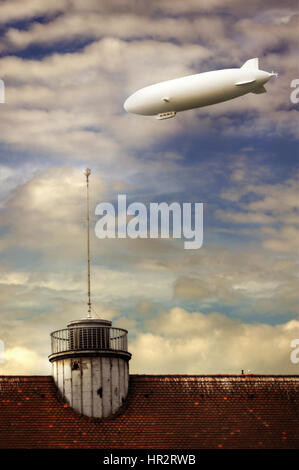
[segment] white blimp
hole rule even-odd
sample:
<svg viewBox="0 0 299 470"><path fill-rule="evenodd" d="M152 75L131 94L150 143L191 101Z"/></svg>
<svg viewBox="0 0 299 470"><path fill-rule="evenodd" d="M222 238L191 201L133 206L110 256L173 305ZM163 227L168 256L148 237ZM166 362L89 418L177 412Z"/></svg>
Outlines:
<svg viewBox="0 0 299 470"><path fill-rule="evenodd" d="M257 94L266 92L264 85L272 76L278 76L273 72L269 73L259 69L259 58L253 58L245 62L240 68L226 69L191 75L166 81L143 88L132 94L124 103L124 108L127 112L142 115L156 115L157 119L168 119L174 117L177 112L210 105L226 101L246 94L251 92Z"/></svg>

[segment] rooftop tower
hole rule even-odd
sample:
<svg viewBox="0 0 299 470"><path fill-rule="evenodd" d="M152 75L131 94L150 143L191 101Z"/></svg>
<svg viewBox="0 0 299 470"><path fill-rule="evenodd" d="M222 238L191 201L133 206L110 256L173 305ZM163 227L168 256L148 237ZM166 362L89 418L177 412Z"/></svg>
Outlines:
<svg viewBox="0 0 299 470"><path fill-rule="evenodd" d="M91 310L90 269L89 203L89 178L91 171L87 167L85 171L87 192L86 203L87 226L88 302L87 318L70 322L65 329L58 330L51 333L51 340L52 352L49 359L52 364L52 375L57 386L66 402L77 412L87 416L96 418L107 417L114 413L121 407L125 400L128 392L129 374L129 362L131 355L127 349L127 330L112 327L112 322L104 319L92 318Z"/></svg>

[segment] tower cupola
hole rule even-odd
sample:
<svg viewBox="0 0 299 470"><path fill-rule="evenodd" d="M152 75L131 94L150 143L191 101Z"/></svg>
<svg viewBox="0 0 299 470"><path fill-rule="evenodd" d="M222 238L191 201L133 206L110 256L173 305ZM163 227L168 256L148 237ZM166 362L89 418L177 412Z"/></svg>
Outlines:
<svg viewBox="0 0 299 470"><path fill-rule="evenodd" d="M52 364L52 375L57 386L67 403L78 412L84 415L97 418L106 417L114 413L121 407L125 400L128 392L129 374L128 363L132 355L127 351L127 330L112 327L112 322L105 320L88 318L70 322L66 328L51 333L52 353L48 358Z"/></svg>

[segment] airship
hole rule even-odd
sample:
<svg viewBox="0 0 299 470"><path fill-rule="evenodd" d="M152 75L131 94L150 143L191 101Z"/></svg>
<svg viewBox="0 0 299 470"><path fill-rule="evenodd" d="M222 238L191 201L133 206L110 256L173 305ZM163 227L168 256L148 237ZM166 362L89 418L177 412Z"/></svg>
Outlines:
<svg viewBox="0 0 299 470"><path fill-rule="evenodd" d="M160 120L175 117L177 112L203 107L230 100L249 93L260 94L267 91L264 85L272 77L278 75L273 72L270 73L259 69L259 58L248 59L240 68L223 69L196 74L170 80L147 86L137 91L127 98L124 104L124 108L127 112L147 116L155 116Z"/></svg>

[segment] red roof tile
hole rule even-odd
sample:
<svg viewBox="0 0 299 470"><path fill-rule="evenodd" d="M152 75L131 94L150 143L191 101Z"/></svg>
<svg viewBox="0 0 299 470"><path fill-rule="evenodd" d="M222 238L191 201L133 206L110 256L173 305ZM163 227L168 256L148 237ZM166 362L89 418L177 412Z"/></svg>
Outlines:
<svg viewBox="0 0 299 470"><path fill-rule="evenodd" d="M110 418L100 419L88 418L78 414L62 401L51 377L45 376L0 377L0 448L155 448L159 449L246 448L299 448L299 376L263 376L249 375L235 376L231 375L203 376L165 375L131 375L128 399L122 411Z"/></svg>

